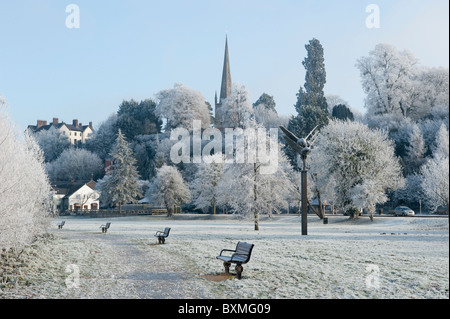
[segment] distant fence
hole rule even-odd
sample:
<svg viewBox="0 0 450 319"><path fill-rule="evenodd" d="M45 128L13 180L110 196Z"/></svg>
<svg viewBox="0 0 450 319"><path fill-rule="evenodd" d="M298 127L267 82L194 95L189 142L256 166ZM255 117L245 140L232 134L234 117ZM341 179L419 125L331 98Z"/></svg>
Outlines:
<svg viewBox="0 0 450 319"><path fill-rule="evenodd" d="M126 209L118 210L120 209L109 209L87 210L79 210L65 211L58 214L61 216L81 216L97 218L108 217L134 216L143 215L162 215L167 214L167 209L163 208L152 208L154 209L149 208L149 209L134 210Z"/></svg>

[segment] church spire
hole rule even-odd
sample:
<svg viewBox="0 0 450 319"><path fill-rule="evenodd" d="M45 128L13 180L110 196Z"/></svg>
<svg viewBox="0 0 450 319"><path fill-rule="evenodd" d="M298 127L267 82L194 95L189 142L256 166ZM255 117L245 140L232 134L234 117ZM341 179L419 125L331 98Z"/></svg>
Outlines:
<svg viewBox="0 0 450 319"><path fill-rule="evenodd" d="M221 88L219 103L221 103L222 99L224 99L231 95L231 85L232 87L230 68L228 49L227 35L226 37L225 50L224 61L222 77L222 81Z"/></svg>

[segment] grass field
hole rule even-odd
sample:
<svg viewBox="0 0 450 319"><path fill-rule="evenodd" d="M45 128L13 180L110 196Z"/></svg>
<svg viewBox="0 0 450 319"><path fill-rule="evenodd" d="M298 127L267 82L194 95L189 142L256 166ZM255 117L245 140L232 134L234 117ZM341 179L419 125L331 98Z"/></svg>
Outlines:
<svg viewBox="0 0 450 319"><path fill-rule="evenodd" d="M300 217L283 215L261 221L259 231L254 231L252 221L223 215L211 216L187 214L173 218L149 216L125 217L105 219L68 217L55 219L45 244L41 242L25 252L19 273L20 277L15 285L4 285L0 292L1 298L225 298L264 299L268 298L299 299L325 298L329 299L378 298L383 299L428 298L434 299L449 298L449 237L448 218L400 217L377 217L373 222L365 217L352 221L343 216L329 216L329 224L324 224L316 216L308 216L308 236L301 236ZM245 265L242 280L222 276L224 269L221 261L215 258L223 248L233 249L238 241L245 241L255 244L250 262ZM152 235L166 227L173 228L165 245L157 245L157 239ZM107 234L102 234L99 226L108 221L112 224ZM55 225L63 218L67 223L60 231Z"/></svg>

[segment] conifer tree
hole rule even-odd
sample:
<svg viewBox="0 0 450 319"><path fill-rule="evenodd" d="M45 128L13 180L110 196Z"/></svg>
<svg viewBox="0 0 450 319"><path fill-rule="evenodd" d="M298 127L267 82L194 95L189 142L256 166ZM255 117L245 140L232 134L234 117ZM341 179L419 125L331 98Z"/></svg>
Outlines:
<svg viewBox="0 0 450 319"><path fill-rule="evenodd" d="M120 210L122 204L135 203L137 202L139 197L142 197L142 192L138 184L137 180L139 177L136 167L136 160L133 156L131 149L120 129L119 130L113 150L110 154L112 158L112 171L110 176L106 178L101 188L102 194L101 192L102 201L112 207L117 207L118 205Z"/></svg>
<svg viewBox="0 0 450 319"><path fill-rule="evenodd" d="M307 51L307 56L302 63L306 70L305 81L304 88L300 87L297 97L295 108L298 114L289 120L288 129L298 137L305 137L317 126L323 126L328 124L329 116L328 107L323 89L326 82L326 74L323 53L323 48L318 39L312 39L305 47ZM288 147L286 152L293 166L296 167L296 153Z"/></svg>

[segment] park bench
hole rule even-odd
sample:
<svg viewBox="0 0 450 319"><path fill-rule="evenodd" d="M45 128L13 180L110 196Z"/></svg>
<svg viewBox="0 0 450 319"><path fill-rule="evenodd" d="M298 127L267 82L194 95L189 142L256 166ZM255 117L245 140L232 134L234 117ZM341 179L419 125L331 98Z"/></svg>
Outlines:
<svg viewBox="0 0 450 319"><path fill-rule="evenodd" d="M106 233L109 228L111 223L109 222L108 222L105 224L100 226L101 230L102 228L102 233Z"/></svg>
<svg viewBox="0 0 450 319"><path fill-rule="evenodd" d="M158 239L159 244L164 244L165 242L165 237L166 239L169 235L169 231L170 233L171 228L167 227L163 230L165 231L157 231L154 236L159 238Z"/></svg>
<svg viewBox="0 0 450 319"><path fill-rule="evenodd" d="M244 242L239 241L235 249L235 250L226 249L222 249L219 256L216 257L217 259L222 260L225 268L225 273L229 274L229 268L232 263L236 264L235 269L237 274L237 278L240 279L243 271L243 267L242 264L249 262L254 245ZM234 253L230 256L223 255L222 256L223 252L231 252Z"/></svg>
<svg viewBox="0 0 450 319"><path fill-rule="evenodd" d="M65 224L65 221L61 221L61 222L57 224L58 228L58 229L62 229Z"/></svg>

